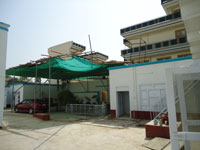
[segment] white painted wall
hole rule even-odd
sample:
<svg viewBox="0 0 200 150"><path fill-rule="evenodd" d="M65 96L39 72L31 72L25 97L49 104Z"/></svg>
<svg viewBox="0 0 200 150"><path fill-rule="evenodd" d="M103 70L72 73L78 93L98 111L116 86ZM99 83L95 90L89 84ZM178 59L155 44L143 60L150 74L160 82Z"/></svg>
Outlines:
<svg viewBox="0 0 200 150"><path fill-rule="evenodd" d="M110 77L110 102L111 108L112 110L117 110L117 91L123 91L124 88L126 90L124 91L129 91L130 101L130 110L133 111L139 111L141 107L140 87L143 86L148 85L147 89L149 85L158 86L160 85L158 84L163 84L165 85L167 81L166 82L165 69L168 68L173 68L179 66L189 66L192 64L193 60L191 59L189 60L184 60L171 62L155 64L143 66L133 67L127 68L123 68L109 71ZM118 112L116 111L117 115L118 118ZM159 88L163 89L163 86ZM150 91L153 88L149 88ZM159 87L154 87L157 88ZM147 110L150 111L152 110Z"/></svg>
<svg viewBox="0 0 200 150"><path fill-rule="evenodd" d="M6 60L7 44L7 30L9 26L10 25L5 24L0 22L0 53L1 51L0 58L0 127L2 127L3 123L2 125L3 115L4 100L5 98L4 94L5 90L4 92L5 84L5 74Z"/></svg>
<svg viewBox="0 0 200 150"><path fill-rule="evenodd" d="M16 83L18 84L11 85L8 87L7 102L8 103L12 105L16 105L19 102L23 101L25 99L34 99L34 96L37 99L48 98L49 96L49 86L47 85L41 85L25 84ZM57 87L54 85L52 85L51 88L51 98L56 99L57 95ZM15 94L14 99L11 103L12 98L12 94L13 90ZM36 94L35 96L34 93ZM33 91L35 90L35 92Z"/></svg>
<svg viewBox="0 0 200 150"><path fill-rule="evenodd" d="M152 32L147 32L141 35L134 36L132 40L129 40L131 43L137 43L140 41L138 40L133 40L134 38L141 38L146 41L147 44L149 44L165 41L169 40L174 39L176 38L175 33L176 30L184 29L184 24L179 25L168 28L164 28L166 29L159 30ZM138 44L133 44L133 47L137 47L140 45Z"/></svg>

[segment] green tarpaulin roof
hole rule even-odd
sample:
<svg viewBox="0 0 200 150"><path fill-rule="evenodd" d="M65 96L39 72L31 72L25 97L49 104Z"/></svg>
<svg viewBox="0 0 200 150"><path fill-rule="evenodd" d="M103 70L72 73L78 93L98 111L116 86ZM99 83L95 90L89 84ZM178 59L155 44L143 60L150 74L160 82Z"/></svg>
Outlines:
<svg viewBox="0 0 200 150"><path fill-rule="evenodd" d="M82 77L93 76L105 76L109 74L108 69L110 67L119 66L119 64L102 64L100 65L94 64L82 58L77 57L73 57L73 58L67 60L57 59L59 58L54 58L42 64L38 65L37 66L37 77L45 78L49 78L49 65L50 63L50 67L51 79L58 79L69 80ZM27 77L35 77L36 75L36 66L27 66L23 67L19 67L13 68L6 70L6 75L11 75Z"/></svg>

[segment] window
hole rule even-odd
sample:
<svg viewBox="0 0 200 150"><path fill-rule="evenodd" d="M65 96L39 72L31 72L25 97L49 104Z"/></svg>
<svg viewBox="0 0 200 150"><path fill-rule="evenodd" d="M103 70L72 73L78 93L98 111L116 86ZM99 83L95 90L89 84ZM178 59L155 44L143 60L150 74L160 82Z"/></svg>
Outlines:
<svg viewBox="0 0 200 150"><path fill-rule="evenodd" d="M156 48L160 48L161 47L161 43L156 43L155 46Z"/></svg>
<svg viewBox="0 0 200 150"><path fill-rule="evenodd" d="M154 24L154 20L150 21L149 20L149 25L153 25Z"/></svg>
<svg viewBox="0 0 200 150"><path fill-rule="evenodd" d="M26 103L29 104L33 101L30 100L27 100Z"/></svg>
<svg viewBox="0 0 200 150"><path fill-rule="evenodd" d="M167 56L169 57L165 57L157 58L157 62L158 61L164 60L171 59L171 56Z"/></svg>
<svg viewBox="0 0 200 150"><path fill-rule="evenodd" d="M166 20L171 20L172 19L172 15L168 15L167 17L166 15Z"/></svg>
<svg viewBox="0 0 200 150"><path fill-rule="evenodd" d="M175 33L176 38L178 39L184 37L186 37L186 33L185 29L179 29L181 30L176 30Z"/></svg>
<svg viewBox="0 0 200 150"><path fill-rule="evenodd" d="M174 18L178 18L182 16L181 15L180 12L176 12L175 14L174 12Z"/></svg>
<svg viewBox="0 0 200 150"><path fill-rule="evenodd" d="M121 33L124 33L125 30L123 29L121 29Z"/></svg>
<svg viewBox="0 0 200 150"><path fill-rule="evenodd" d="M161 22L165 21L165 17L163 17L159 19L159 22Z"/></svg>
<svg viewBox="0 0 200 150"><path fill-rule="evenodd" d="M132 53L132 49L130 49L129 48L128 53Z"/></svg>
<svg viewBox="0 0 200 150"><path fill-rule="evenodd" d="M125 30L126 32L130 31L130 28L126 28Z"/></svg>
<svg viewBox="0 0 200 150"><path fill-rule="evenodd" d="M143 46L141 47L141 51L143 51L147 49L145 48L147 47Z"/></svg>
<svg viewBox="0 0 200 150"><path fill-rule="evenodd" d="M123 54L126 54L127 52L128 51L124 50L120 52Z"/></svg>
<svg viewBox="0 0 200 150"><path fill-rule="evenodd" d="M27 102L27 100L25 100L21 103L24 104L28 103Z"/></svg>
<svg viewBox="0 0 200 150"><path fill-rule="evenodd" d="M137 46L135 49L134 47L134 52L138 52L139 50L139 48Z"/></svg>
<svg viewBox="0 0 200 150"><path fill-rule="evenodd" d="M138 23L137 28L141 28L141 24L139 24Z"/></svg>
<svg viewBox="0 0 200 150"><path fill-rule="evenodd" d="M147 22L145 22L144 24L143 22L143 27L147 26Z"/></svg>
<svg viewBox="0 0 200 150"><path fill-rule="evenodd" d="M147 45L147 49L152 49L152 45Z"/></svg>
<svg viewBox="0 0 200 150"><path fill-rule="evenodd" d="M171 40L170 43L172 45L176 45L177 44L177 40L175 39L173 40Z"/></svg>
<svg viewBox="0 0 200 150"><path fill-rule="evenodd" d="M131 30L134 30L135 28L135 26L133 26L132 25Z"/></svg>
<svg viewBox="0 0 200 150"><path fill-rule="evenodd" d="M164 43L163 41L163 47L169 46L169 41L165 41Z"/></svg>
<svg viewBox="0 0 200 150"><path fill-rule="evenodd" d="M180 38L179 39L179 43L185 43L186 42L186 38L184 37Z"/></svg>

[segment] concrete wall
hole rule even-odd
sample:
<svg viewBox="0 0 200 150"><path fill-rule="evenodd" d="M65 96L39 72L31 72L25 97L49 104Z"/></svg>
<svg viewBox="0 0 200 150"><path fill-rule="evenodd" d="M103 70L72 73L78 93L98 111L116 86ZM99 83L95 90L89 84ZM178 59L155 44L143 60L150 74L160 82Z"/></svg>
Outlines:
<svg viewBox="0 0 200 150"><path fill-rule="evenodd" d="M38 85L30 84L16 83L18 84L10 85L7 87L8 91L7 96L7 104L11 104L11 106L13 106L22 101L25 99L34 99L34 96L36 99L40 99L49 98L49 88L48 84L46 85ZM57 95L57 87L54 85L52 85L51 88L51 98L56 99ZM14 100L12 100L13 98L11 97L13 97L12 93L14 93ZM34 91L35 89L35 93Z"/></svg>
<svg viewBox="0 0 200 150"><path fill-rule="evenodd" d="M152 95L150 92L151 98L150 96L148 97L149 101L149 103L153 103L159 102L159 97L154 96L154 92L155 90L159 91L164 92L161 96L160 94L160 100L162 96L162 95L166 96L165 91L165 86L166 82L165 71L166 68L173 68L179 66L189 66L194 62L190 59L188 60L174 61L172 62L160 63L149 65L134 67L127 68L115 69L109 71L110 75L110 97L111 111L114 110L116 111L116 115L118 118L117 101L117 92L120 91L129 91L130 103L130 111L153 111L149 108L141 110L141 99L145 99L141 97L142 93L141 89L146 90L152 92ZM133 114L131 114L132 116L133 118Z"/></svg>
<svg viewBox="0 0 200 150"><path fill-rule="evenodd" d="M161 30L157 29L159 30L152 32L147 32L144 34L139 35L131 37L133 38L129 40L131 43L139 43L139 40L134 40L134 38L141 38L146 41L147 44L151 44L164 41L174 39L176 38L175 33L176 30L184 29L184 24L180 24L182 25L176 25L178 26L169 27ZM138 45L140 44L134 44L131 46L136 47L140 46Z"/></svg>

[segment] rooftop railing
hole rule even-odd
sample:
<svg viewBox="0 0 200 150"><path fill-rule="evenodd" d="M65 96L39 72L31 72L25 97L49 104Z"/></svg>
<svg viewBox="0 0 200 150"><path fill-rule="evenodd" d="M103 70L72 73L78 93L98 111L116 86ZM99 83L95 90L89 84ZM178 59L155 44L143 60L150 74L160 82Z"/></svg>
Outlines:
<svg viewBox="0 0 200 150"><path fill-rule="evenodd" d="M175 45L180 44L188 42L187 41L186 37L182 37L178 39L174 39L165 41L152 44L149 44L145 46L131 48L129 49L121 50L121 55L125 55L130 53L134 53L132 52L136 53L140 51L141 52L145 51L146 50L148 51L157 49L161 48L165 48L166 47Z"/></svg>
<svg viewBox="0 0 200 150"><path fill-rule="evenodd" d="M177 12L166 16L155 19L145 22L138 24L125 28L124 28L120 30L121 34L131 31L145 27L149 26L163 22L176 19L179 18L181 18L181 16L180 12Z"/></svg>
<svg viewBox="0 0 200 150"><path fill-rule="evenodd" d="M74 42L73 41L73 45L81 48L85 50L86 48L86 47L81 45Z"/></svg>

